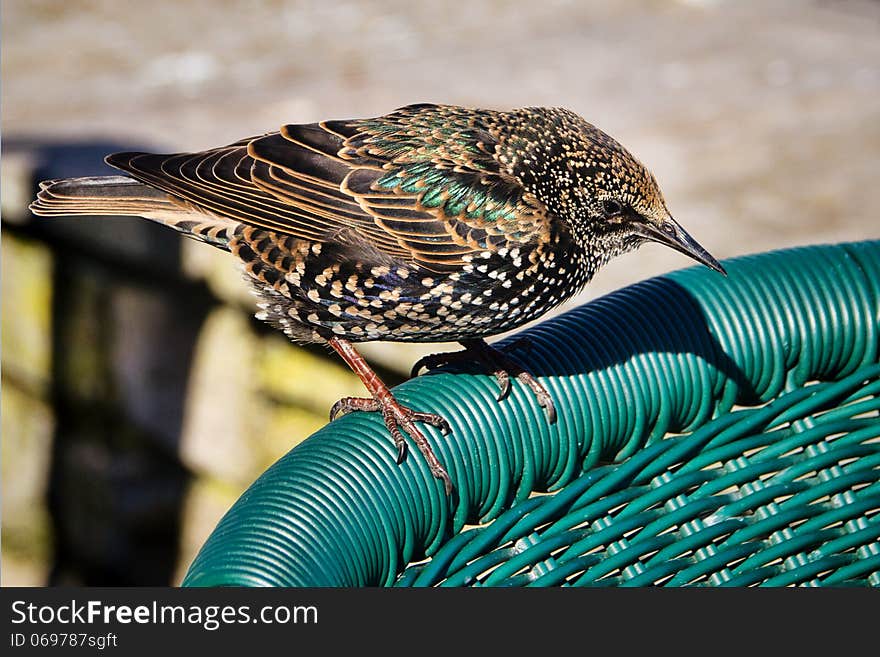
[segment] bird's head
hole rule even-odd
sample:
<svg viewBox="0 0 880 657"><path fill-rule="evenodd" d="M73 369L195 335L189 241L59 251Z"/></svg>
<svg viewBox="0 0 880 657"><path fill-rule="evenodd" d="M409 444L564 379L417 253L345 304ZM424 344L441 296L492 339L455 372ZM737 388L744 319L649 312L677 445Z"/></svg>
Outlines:
<svg viewBox="0 0 880 657"><path fill-rule="evenodd" d="M656 180L649 170L619 145L615 143L617 148L604 154L609 170L615 173L609 176L600 171L582 184L580 198L580 211L575 221L588 222L588 229L595 237L611 246L612 250L621 253L631 250L646 242L654 241L674 249L715 270L726 275L722 265L683 228L670 214Z"/></svg>
<svg viewBox="0 0 880 657"><path fill-rule="evenodd" d="M573 112L559 108L529 108L514 112L516 127L512 143L518 145L512 160L518 164L516 171L527 187L555 214L568 221L575 234L599 249L601 260L632 250L648 240L664 244L721 273L725 273L719 262L710 254L672 218L654 175L617 141Z"/></svg>

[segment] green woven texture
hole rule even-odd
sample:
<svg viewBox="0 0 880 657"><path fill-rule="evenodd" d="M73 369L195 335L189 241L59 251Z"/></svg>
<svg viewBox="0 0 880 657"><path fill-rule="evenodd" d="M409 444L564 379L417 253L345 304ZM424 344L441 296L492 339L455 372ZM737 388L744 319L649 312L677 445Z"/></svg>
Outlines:
<svg viewBox="0 0 880 657"><path fill-rule="evenodd" d="M880 585L880 241L776 251L727 261L728 279L701 268L684 269L613 293L526 331L530 344L512 353L550 389L560 416L551 426L531 394L517 385L507 400L496 402L497 382L486 374L447 370L421 376L394 389L397 396L416 409L438 412L451 422L451 436L425 427L457 490L448 498L415 451L398 467L394 448L377 414L353 413L321 429L266 471L225 515L189 569L184 586L563 585Z"/></svg>

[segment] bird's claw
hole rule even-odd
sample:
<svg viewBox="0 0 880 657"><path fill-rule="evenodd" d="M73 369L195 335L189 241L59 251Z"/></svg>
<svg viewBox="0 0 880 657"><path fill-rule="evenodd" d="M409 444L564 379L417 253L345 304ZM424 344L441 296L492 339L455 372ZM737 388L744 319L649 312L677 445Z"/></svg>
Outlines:
<svg viewBox="0 0 880 657"><path fill-rule="evenodd" d="M446 493L451 494L452 484L450 477L436 456L426 436L414 423L421 422L438 428L445 435L451 434L451 428L446 419L437 414L416 411L400 404L392 395L384 399L348 397L338 400L331 409L330 416L331 421L337 417L353 411L380 412L397 450L396 462L402 465L409 450L401 429L409 434L424 457L433 476L443 481Z"/></svg>
<svg viewBox="0 0 880 657"><path fill-rule="evenodd" d="M501 402L509 396L511 390L510 375L505 369L500 369L493 372L499 385L500 389L499 393L497 397L497 401Z"/></svg>
<svg viewBox="0 0 880 657"><path fill-rule="evenodd" d="M332 406L329 414L329 418L331 422L342 416L354 411L374 412L380 410L380 404L372 398L346 397L339 400Z"/></svg>
<svg viewBox="0 0 880 657"><path fill-rule="evenodd" d="M449 435L451 432L451 427L446 419L441 416L436 414L412 411L412 418L413 420L429 424L439 429L443 435Z"/></svg>
<svg viewBox="0 0 880 657"><path fill-rule="evenodd" d="M411 376L415 376L423 367L430 370L445 364L460 363L480 363L494 374L500 389L496 400L500 402L508 397L512 389L511 375L532 391L540 407L544 409L549 423L554 424L557 419L557 413L551 396L544 386L532 375L504 352L522 349L527 352L532 348L532 340L526 336L521 336L506 346L504 351L489 345L482 340L477 340L462 342L465 347L463 351L430 354L422 357L413 366Z"/></svg>
<svg viewBox="0 0 880 657"><path fill-rule="evenodd" d="M452 356L456 353L466 353L464 352L451 352L449 353L435 353L426 355L419 358L413 365L410 372L410 378L415 378L421 369L431 370L451 362L448 356Z"/></svg>
<svg viewBox="0 0 880 657"><path fill-rule="evenodd" d="M549 423L554 424L557 419L557 413L552 398L546 388L531 375L527 372L523 371L517 375L517 379L532 390L538 402L539 406L543 408L546 414Z"/></svg>

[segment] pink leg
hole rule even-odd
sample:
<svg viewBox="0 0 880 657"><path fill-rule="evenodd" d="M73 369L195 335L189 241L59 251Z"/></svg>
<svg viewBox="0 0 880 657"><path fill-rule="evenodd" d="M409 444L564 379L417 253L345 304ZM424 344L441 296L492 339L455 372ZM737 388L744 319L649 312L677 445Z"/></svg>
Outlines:
<svg viewBox="0 0 880 657"><path fill-rule="evenodd" d="M426 460L433 475L442 480L447 494L451 494L452 486L450 477L434 453L425 435L416 427L415 422L424 422L441 429L444 434L451 431L447 421L439 415L415 411L399 403L388 388L348 340L333 338L327 341L360 378L372 396L368 398L347 397L340 400L332 407L330 414L331 421L340 415L353 411L381 412L385 424L398 450L397 462L402 463L406 453L406 443L400 429L409 434Z"/></svg>

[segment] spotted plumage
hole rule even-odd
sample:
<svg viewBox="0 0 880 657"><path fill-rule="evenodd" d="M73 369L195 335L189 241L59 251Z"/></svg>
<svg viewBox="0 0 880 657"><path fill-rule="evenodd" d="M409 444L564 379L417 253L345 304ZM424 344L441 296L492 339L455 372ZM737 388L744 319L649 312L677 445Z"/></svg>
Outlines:
<svg viewBox="0 0 880 657"><path fill-rule="evenodd" d="M400 426L414 437L439 477L450 481L412 420L432 421L398 404L374 374L371 379L350 343L378 340L409 342L461 341L476 355L487 355L484 338L513 329L539 317L579 291L605 262L649 239L665 243L719 270L721 266L672 220L653 175L618 143L571 111L555 108L526 108L507 112L425 104L405 107L382 117L284 126L278 131L202 152L171 155L117 153L106 160L128 175L46 182L32 207L36 214L120 214L144 216L230 252L244 263L246 275L259 299L259 316L296 341L329 343L362 377L373 395L364 403L349 400L336 410L379 410L401 450ZM552 417L552 402L537 382L521 371L517 377L532 388Z"/></svg>

